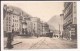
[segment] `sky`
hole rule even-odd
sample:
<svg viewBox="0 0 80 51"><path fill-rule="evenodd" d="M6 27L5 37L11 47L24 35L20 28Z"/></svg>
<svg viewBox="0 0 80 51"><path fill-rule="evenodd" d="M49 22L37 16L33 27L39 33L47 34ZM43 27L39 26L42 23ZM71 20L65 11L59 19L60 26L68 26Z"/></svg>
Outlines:
<svg viewBox="0 0 80 51"><path fill-rule="evenodd" d="M1 3L13 6L20 8L27 13L34 17L37 17L41 19L41 21L47 22L50 18L56 15L57 15L61 14L64 8L63 6L63 2L54 2L40 1L22 1L24 2L20 1L14 1L16 2L12 1L4 1Z"/></svg>

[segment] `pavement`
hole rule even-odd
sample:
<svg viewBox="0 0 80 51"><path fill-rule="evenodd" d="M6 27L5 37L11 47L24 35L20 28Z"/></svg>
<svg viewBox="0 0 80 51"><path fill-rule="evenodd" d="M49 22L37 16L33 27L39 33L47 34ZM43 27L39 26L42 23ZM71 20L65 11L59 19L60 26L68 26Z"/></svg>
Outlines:
<svg viewBox="0 0 80 51"><path fill-rule="evenodd" d="M17 36L19 37L15 37L13 43L12 43L14 48L11 49L72 49L77 48L77 42L75 41L71 41L58 38L54 38L44 37L37 37L39 38L35 37L25 38L21 37ZM4 47L6 46L7 40L6 42L7 38L4 38ZM6 47L5 49L7 49Z"/></svg>

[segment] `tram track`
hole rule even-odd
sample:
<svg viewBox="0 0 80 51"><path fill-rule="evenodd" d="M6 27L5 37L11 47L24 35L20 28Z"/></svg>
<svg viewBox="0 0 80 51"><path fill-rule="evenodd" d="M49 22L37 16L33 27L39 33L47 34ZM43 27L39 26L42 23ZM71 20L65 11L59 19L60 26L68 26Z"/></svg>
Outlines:
<svg viewBox="0 0 80 51"><path fill-rule="evenodd" d="M32 45L29 49L36 47L36 45L43 41L43 39L40 40L36 43Z"/></svg>
<svg viewBox="0 0 80 51"><path fill-rule="evenodd" d="M45 46L48 46L46 47L51 48L47 42L45 37L44 39L42 39L36 43L31 46L30 49L34 49L37 48L37 49L41 47L41 48Z"/></svg>

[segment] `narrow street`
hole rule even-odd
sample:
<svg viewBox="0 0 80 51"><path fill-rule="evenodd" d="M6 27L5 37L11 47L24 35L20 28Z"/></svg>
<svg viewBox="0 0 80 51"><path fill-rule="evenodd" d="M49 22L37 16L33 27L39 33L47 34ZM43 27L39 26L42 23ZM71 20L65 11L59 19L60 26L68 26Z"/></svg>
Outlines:
<svg viewBox="0 0 80 51"><path fill-rule="evenodd" d="M61 49L65 48L63 49L70 48L68 49L72 48L76 48L77 46L76 47L77 42L73 41L65 40L57 38L41 37L37 38L35 37L27 38L15 37L13 43L12 43L14 47L13 49L59 49L63 48Z"/></svg>

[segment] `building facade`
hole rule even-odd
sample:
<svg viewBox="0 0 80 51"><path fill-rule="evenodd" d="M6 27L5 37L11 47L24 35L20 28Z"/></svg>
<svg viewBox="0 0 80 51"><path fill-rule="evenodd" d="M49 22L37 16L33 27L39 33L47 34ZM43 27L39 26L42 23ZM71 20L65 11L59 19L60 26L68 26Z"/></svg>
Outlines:
<svg viewBox="0 0 80 51"><path fill-rule="evenodd" d="M26 36L27 31L27 27L28 29L27 25L29 21L27 21L31 16L23 11L19 8L12 6L4 5L3 10L3 21L4 27L3 25L4 33L4 34L8 33L12 33L12 30L14 30L14 34L21 34L19 35L25 34Z"/></svg>
<svg viewBox="0 0 80 51"><path fill-rule="evenodd" d="M25 12L23 11L19 8L12 6L4 5L3 12L3 23L4 25L3 26L4 30L4 34L11 33L12 33L12 30L14 30L14 34L17 35L30 36L37 36L38 37L43 35L44 34L49 33L49 27L47 23L44 23L40 21L40 18L34 17L33 17Z"/></svg>
<svg viewBox="0 0 80 51"><path fill-rule="evenodd" d="M27 33L29 36L33 36L32 31L32 23L30 18L26 20L27 24Z"/></svg>
<svg viewBox="0 0 80 51"><path fill-rule="evenodd" d="M65 2L64 5L64 16L63 21L64 22L63 25L64 32L63 30L64 34L63 32L63 37L67 39L77 39L77 14L76 10L77 12L76 7L76 2Z"/></svg>
<svg viewBox="0 0 80 51"><path fill-rule="evenodd" d="M5 13L3 17L3 23L4 27L3 25L4 33L11 33L13 29L15 33L19 33L19 26L20 28L19 23L20 11L19 9L18 11L18 8L10 6L4 5L4 9L5 7L6 9L7 10L3 9L3 13L4 11Z"/></svg>
<svg viewBox="0 0 80 51"><path fill-rule="evenodd" d="M28 27L30 24L29 25L30 19L31 16L28 14L22 11L21 13L20 22L20 35L24 35L28 36L29 33L28 30L30 27Z"/></svg>
<svg viewBox="0 0 80 51"><path fill-rule="evenodd" d="M50 31L49 26L47 23L43 23L43 27L42 25L43 29L43 36L46 36L47 33L48 35Z"/></svg>
<svg viewBox="0 0 80 51"><path fill-rule="evenodd" d="M40 18L34 17L31 18L32 26L32 32L33 36L39 36L40 34Z"/></svg>

